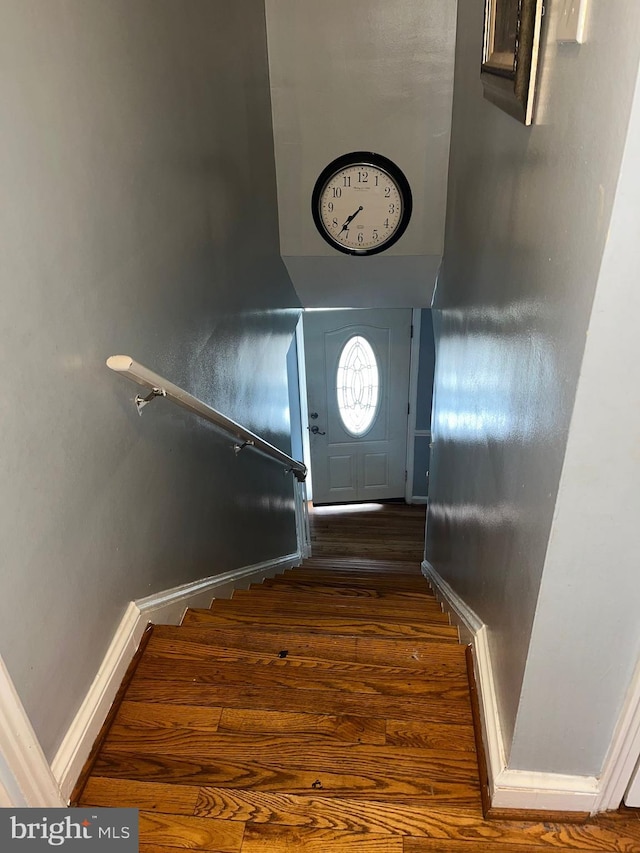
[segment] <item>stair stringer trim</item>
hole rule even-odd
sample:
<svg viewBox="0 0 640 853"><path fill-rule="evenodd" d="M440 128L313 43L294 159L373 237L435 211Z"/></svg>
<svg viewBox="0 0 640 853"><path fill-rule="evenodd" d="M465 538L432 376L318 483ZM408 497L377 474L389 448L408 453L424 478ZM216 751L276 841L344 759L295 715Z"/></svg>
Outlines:
<svg viewBox="0 0 640 853"><path fill-rule="evenodd" d="M64 801L68 804L70 796L110 709L129 665L137 649L148 623L179 625L187 607L208 607L213 599L230 597L234 590L273 576L301 563L300 553L296 552L282 557L243 567L159 592L129 603L94 679L52 762L51 769Z"/></svg>
<svg viewBox="0 0 640 853"><path fill-rule="evenodd" d="M599 798L599 780L595 777L508 769L503 731L501 724L486 624L479 617L440 575L426 559L422 564L422 572L431 584L435 594L450 609L452 620L459 628L461 642L472 644L474 665L480 709L480 718L487 767L491 807L498 809L513 809L529 811L586 812L592 813L597 810Z"/></svg>

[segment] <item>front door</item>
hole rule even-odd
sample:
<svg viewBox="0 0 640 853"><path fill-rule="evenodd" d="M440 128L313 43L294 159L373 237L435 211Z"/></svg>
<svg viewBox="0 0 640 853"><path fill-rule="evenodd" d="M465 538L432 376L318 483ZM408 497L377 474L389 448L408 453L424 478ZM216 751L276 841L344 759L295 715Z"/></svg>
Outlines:
<svg viewBox="0 0 640 853"><path fill-rule="evenodd" d="M313 494L315 504L404 498L408 407L411 318L411 309L374 309L309 312L304 315L304 329Z"/></svg>

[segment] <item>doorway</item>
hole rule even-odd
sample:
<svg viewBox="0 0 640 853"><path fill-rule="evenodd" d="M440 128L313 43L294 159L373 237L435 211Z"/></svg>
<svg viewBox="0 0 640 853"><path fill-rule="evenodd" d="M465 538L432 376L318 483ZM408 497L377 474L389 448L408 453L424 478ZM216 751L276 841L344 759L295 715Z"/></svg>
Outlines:
<svg viewBox="0 0 640 853"><path fill-rule="evenodd" d="M405 498L412 313L411 309L369 309L307 312L304 318L304 331L309 434L314 503L320 504Z"/></svg>

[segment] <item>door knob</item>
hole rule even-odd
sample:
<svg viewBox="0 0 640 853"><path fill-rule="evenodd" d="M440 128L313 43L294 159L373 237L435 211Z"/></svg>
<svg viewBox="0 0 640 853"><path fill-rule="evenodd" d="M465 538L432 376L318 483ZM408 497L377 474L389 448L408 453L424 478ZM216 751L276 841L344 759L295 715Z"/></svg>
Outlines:
<svg viewBox="0 0 640 853"><path fill-rule="evenodd" d="M324 435L327 433L325 432L320 430L318 426L314 424L314 426L308 428L312 434L320 435Z"/></svg>

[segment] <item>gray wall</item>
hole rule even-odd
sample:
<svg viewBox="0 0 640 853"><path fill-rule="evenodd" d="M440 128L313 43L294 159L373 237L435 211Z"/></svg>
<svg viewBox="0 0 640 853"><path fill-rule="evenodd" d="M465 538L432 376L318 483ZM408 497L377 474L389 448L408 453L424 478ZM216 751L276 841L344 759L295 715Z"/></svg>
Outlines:
<svg viewBox="0 0 640 853"><path fill-rule="evenodd" d="M488 625L500 709L507 749L512 741L591 308L605 245L638 65L640 9L634 0L591 3L586 45L559 45L554 38L560 6L547 4L535 127L527 129L483 99L478 73L482 31L482 3L459 0L452 142L444 265L436 297L438 314L433 453L431 473L427 557ZM636 647L618 649L625 662L607 661L616 672L616 694L607 705L608 718L590 740L582 728L553 741L558 752L553 760L540 744L556 721L547 717L544 738L522 719L514 759L520 769L559 770L566 773L596 772L602 763L604 738ZM589 574L582 577L577 576L586 586L577 619L565 596L563 630L555 619L554 643L582 642L587 611L596 619L603 593ZM583 678L574 658L572 679L561 665L556 671L552 653L547 655L545 685L555 684L560 704Z"/></svg>
<svg viewBox="0 0 640 853"><path fill-rule="evenodd" d="M307 0L266 0L278 189L281 252L305 307L416 307L429 305L443 246L446 193L446 173L449 149L455 29L455 0L409 0L398 5L380 0L325 0L321 4ZM358 150L373 151L389 157L403 169L413 189L414 209L410 225L401 239L383 255L366 258L348 257L332 249L317 233L311 215L310 201L314 183L323 168L338 155Z"/></svg>
<svg viewBox="0 0 640 853"><path fill-rule="evenodd" d="M637 566L640 549L640 452L640 383L636 377L640 358L640 337L637 332L640 301L637 272L640 267L640 223L637 210L640 196L640 87L636 86L632 119L598 283L576 397L530 647L512 753L512 766L560 771L567 765L584 774L598 774L636 664L640 659L640 573Z"/></svg>
<svg viewBox="0 0 640 853"><path fill-rule="evenodd" d="M2 112L0 161L2 310L0 316L2 450L0 457L0 517L2 549L0 568L0 649L48 757L52 756L92 680L127 601L173 585L296 550L291 481L272 463L247 451L236 459L226 438L166 401L155 401L139 419L132 405L136 387L108 372L103 361L112 353L128 353L288 450L286 353L298 314L295 294L278 254L276 194L264 12L262 3L160 0L1 0Z"/></svg>

